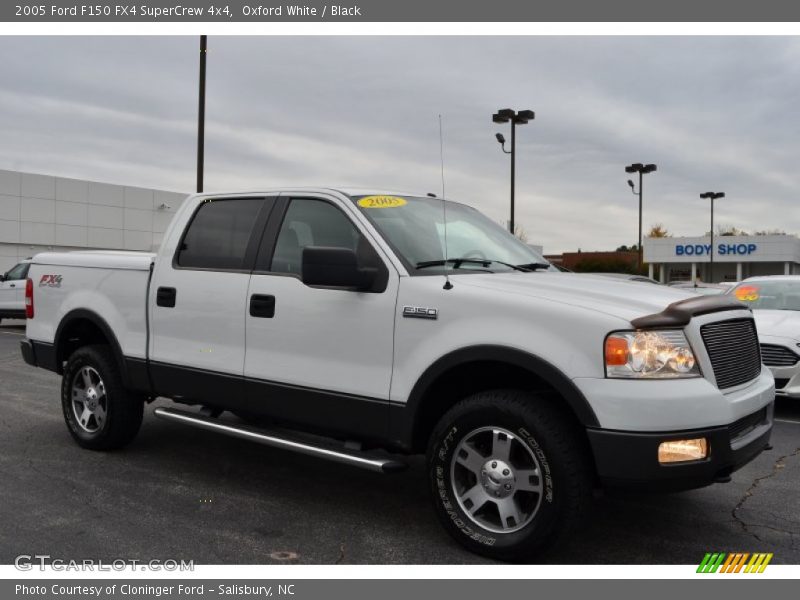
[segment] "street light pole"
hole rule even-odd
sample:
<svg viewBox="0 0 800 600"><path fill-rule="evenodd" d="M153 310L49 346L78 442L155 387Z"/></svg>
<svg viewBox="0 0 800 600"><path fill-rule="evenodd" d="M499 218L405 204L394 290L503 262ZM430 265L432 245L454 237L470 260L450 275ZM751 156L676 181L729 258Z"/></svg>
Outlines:
<svg viewBox="0 0 800 600"><path fill-rule="evenodd" d="M706 192L699 195L704 199L710 199L711 203L710 222L711 227L710 234L710 246L711 246L709 254L710 258L709 263L709 283L714 283L714 200L725 197L725 192Z"/></svg>
<svg viewBox="0 0 800 600"><path fill-rule="evenodd" d="M628 184L635 195L638 195L639 210L638 229L638 268L640 272L643 266L643 250L642 246L643 242L643 175L656 171L658 167L654 164L650 164L634 163L625 167L625 173L631 173L638 172L639 176L639 181L638 192L636 191L632 180L628 180Z"/></svg>
<svg viewBox="0 0 800 600"><path fill-rule="evenodd" d="M197 193L203 192L204 170L204 136L205 114L206 64L207 39L207 35L200 35L200 42L199 90L198 109L198 131L197 154Z"/></svg>
<svg viewBox="0 0 800 600"><path fill-rule="evenodd" d="M509 230L513 236L515 233L515 155L515 136L516 122L513 118L511 121L511 132L510 181L510 215Z"/></svg>
<svg viewBox="0 0 800 600"><path fill-rule="evenodd" d="M710 252L710 274L709 272L710 279L710 283L714 283L714 202L715 198L712 194L710 201L710 245L711 245Z"/></svg>
<svg viewBox="0 0 800 600"><path fill-rule="evenodd" d="M641 272L643 264L643 251L642 247L643 239L643 199L642 194L643 174L641 168L638 172L639 177L638 198L638 244L637 248L638 254L638 268Z"/></svg>
<svg viewBox="0 0 800 600"><path fill-rule="evenodd" d="M499 133L496 134L496 138L501 145L504 152L511 155L510 181L510 210L509 231L514 235L515 225L515 151L516 135L515 130L517 124L524 125L535 118L534 112L530 110L524 110L516 112L512 109L500 109L493 115L492 119L494 123L506 123L510 121L511 125L511 151L505 150L505 138Z"/></svg>

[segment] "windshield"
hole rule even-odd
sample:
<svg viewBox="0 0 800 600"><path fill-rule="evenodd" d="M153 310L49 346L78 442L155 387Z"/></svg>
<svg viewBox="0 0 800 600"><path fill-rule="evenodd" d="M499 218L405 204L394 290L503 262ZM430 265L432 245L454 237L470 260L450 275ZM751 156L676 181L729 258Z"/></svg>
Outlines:
<svg viewBox="0 0 800 600"><path fill-rule="evenodd" d="M716 288L699 286L692 289L697 293L703 295L721 295L725 290L721 288Z"/></svg>
<svg viewBox="0 0 800 600"><path fill-rule="evenodd" d="M374 196L353 196L354 203L376 227L402 260L411 274L441 273L445 267L445 237L443 201L435 198L423 197ZM473 208L446 200L447 230L447 269L453 272L509 272L520 266L534 268L551 268L540 254Z"/></svg>
<svg viewBox="0 0 800 600"><path fill-rule="evenodd" d="M774 280L772 281L762 281L744 282L738 285L729 292L739 300L745 303L753 309L790 310L800 311L800 281Z"/></svg>

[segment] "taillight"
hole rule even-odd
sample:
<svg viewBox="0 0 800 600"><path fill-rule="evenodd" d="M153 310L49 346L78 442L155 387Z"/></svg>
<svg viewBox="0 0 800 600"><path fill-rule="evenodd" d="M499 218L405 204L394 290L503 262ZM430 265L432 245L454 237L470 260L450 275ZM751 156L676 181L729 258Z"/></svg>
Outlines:
<svg viewBox="0 0 800 600"><path fill-rule="evenodd" d="M33 319L34 317L33 282L29 277L26 281L25 296L25 307L26 319Z"/></svg>

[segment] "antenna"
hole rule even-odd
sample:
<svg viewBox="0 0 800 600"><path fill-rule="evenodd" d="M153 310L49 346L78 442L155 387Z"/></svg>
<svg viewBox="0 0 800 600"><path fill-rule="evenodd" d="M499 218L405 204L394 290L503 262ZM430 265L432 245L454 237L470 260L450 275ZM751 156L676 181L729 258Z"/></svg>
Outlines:
<svg viewBox="0 0 800 600"><path fill-rule="evenodd" d="M440 153L441 175L443 223L444 243L444 274L446 280L443 289L448 290L454 287L449 279L448 270L448 254L447 231L447 220L446 211L445 188L444 166L443 147L442 115L438 114L439 122Z"/></svg>

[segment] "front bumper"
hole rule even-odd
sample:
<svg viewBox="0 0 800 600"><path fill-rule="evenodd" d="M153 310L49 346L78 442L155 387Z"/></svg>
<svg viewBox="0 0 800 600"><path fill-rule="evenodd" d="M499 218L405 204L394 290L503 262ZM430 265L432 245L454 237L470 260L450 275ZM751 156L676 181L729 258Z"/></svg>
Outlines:
<svg viewBox="0 0 800 600"><path fill-rule="evenodd" d="M800 360L793 365L777 364L770 364L770 358L764 351L764 346L778 347L782 348L787 355L799 353L797 342L794 338L783 337L771 335L759 335L759 340L762 347L762 358L775 379L775 390L776 396L794 398L800 398Z"/></svg>
<svg viewBox="0 0 800 600"><path fill-rule="evenodd" d="M648 432L681 431L692 429L713 428L725 423L732 423L762 408L775 399L775 388L773 376L767 367L762 367L761 375L751 382L722 392L705 377L682 379L643 380L629 380L604 378L577 378L572 381L583 394L592 408L602 429L622 431Z"/></svg>
<svg viewBox="0 0 800 600"><path fill-rule="evenodd" d="M795 365L787 367L781 366L768 366L775 380L775 392L777 397L800 398L800 362Z"/></svg>
<svg viewBox="0 0 800 600"><path fill-rule="evenodd" d="M619 486L666 491L676 491L703 487L725 478L755 458L768 446L772 430L774 402L769 405L726 426L667 432L631 432L600 429L587 429L588 435L594 455L598 475L602 483L609 486ZM709 445L709 454L706 459L682 463L660 464L658 460L658 446L665 441L696 438L705 437Z"/></svg>

